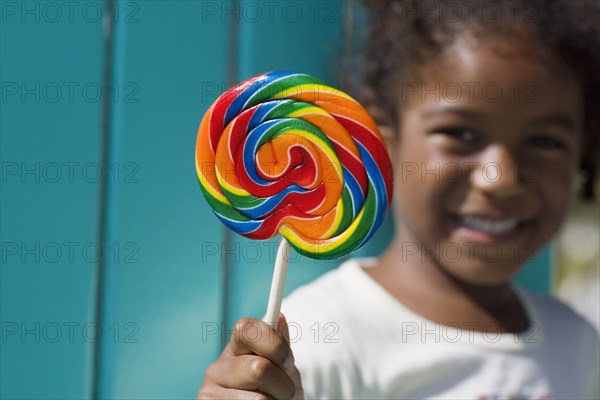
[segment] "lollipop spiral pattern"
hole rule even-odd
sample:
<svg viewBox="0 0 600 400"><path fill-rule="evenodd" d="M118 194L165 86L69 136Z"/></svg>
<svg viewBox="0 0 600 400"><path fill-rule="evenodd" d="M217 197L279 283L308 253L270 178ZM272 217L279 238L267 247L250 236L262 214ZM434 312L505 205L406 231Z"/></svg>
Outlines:
<svg viewBox="0 0 600 400"><path fill-rule="evenodd" d="M390 206L392 194L392 167L384 142L374 121L359 103L346 94L309 75L287 72L269 72L251 78L228 90L215 101L206 113L199 127L196 148L196 169L204 196L219 219L235 232L252 239L270 239L280 232L298 252L311 258L328 259L341 257L363 246L375 233L382 223Z"/></svg>

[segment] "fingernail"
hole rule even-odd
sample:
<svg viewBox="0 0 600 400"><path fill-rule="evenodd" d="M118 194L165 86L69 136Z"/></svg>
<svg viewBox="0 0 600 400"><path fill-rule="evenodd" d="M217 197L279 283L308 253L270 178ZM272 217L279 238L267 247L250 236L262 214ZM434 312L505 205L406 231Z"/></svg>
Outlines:
<svg viewBox="0 0 600 400"><path fill-rule="evenodd" d="M285 370L289 369L294 366L295 362L295 360L292 352L290 352L284 361L283 365Z"/></svg>

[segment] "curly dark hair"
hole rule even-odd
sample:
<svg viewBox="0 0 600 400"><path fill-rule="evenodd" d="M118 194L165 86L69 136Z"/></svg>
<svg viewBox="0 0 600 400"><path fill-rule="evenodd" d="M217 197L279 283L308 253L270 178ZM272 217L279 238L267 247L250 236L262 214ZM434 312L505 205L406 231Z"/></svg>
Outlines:
<svg viewBox="0 0 600 400"><path fill-rule="evenodd" d="M596 0L379 0L375 1L363 0L371 13L371 29L365 52L365 102L373 102L383 113L373 116L384 124L397 119L397 95L388 89L400 81L407 79L416 72L420 64L442 54L444 48L465 33L478 37L497 34L510 35L533 42L540 53L545 51L558 57L577 77L583 87L585 128L581 169L585 182L581 193L584 199L593 199L594 187L600 161L600 1Z"/></svg>

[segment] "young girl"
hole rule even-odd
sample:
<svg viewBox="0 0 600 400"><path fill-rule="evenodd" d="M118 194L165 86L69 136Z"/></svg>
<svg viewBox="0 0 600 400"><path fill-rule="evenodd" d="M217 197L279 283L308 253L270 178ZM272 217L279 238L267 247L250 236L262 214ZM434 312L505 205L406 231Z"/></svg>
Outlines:
<svg viewBox="0 0 600 400"><path fill-rule="evenodd" d="M395 166L395 239L379 259L352 260L291 294L284 304L277 333L261 321L245 319L238 322L235 333L220 358L209 367L197 398L333 398L337 399L376 398L411 399L434 398L463 399L599 399L599 339L594 329L566 306L549 297L524 292L511 285L511 278L558 230L566 214L579 166L592 178L599 149L597 134L600 40L598 2L572 1L431 1L373 2L374 24L368 46L365 103L381 125ZM243 335L250 323L261 335Z"/></svg>

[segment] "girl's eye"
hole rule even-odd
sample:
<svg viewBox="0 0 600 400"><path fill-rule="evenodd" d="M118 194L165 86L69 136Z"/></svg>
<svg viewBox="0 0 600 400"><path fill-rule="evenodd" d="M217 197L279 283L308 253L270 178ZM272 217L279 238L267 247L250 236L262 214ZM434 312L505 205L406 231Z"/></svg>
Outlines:
<svg viewBox="0 0 600 400"><path fill-rule="evenodd" d="M536 147L541 149L556 150L565 150L569 148L566 142L560 139L551 136L543 135L538 135L540 136L535 136L529 139L529 144Z"/></svg>
<svg viewBox="0 0 600 400"><path fill-rule="evenodd" d="M446 135L454 139L459 140L463 142L471 143L476 141L477 135L472 130L464 128L444 128L439 130L439 133Z"/></svg>

